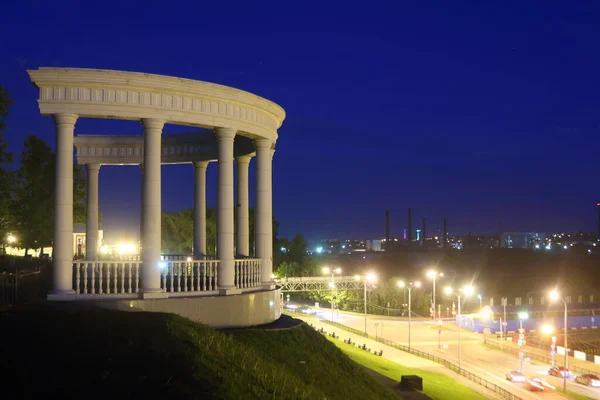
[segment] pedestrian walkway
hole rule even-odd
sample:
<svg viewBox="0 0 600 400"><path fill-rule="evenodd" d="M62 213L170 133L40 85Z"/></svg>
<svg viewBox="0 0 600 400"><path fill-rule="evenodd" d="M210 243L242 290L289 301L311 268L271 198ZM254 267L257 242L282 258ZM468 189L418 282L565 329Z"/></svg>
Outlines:
<svg viewBox="0 0 600 400"><path fill-rule="evenodd" d="M481 394L489 399L503 399L499 395L446 368L440 364L391 347L359 335L354 334L319 321L316 317L300 314L293 317L301 319L310 324L316 329L324 329L328 334L334 332L340 340L349 339L357 345L365 345L373 351L383 350L382 357L396 363L410 368L414 368L441 373Z"/></svg>

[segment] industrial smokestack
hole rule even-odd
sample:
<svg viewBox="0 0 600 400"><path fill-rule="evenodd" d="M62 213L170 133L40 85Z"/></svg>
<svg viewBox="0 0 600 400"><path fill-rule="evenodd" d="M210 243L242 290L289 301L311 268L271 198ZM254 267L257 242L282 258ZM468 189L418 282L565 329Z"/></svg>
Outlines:
<svg viewBox="0 0 600 400"><path fill-rule="evenodd" d="M600 200L598 203L597 201L598 213L598 238L600 241Z"/></svg>
<svg viewBox="0 0 600 400"><path fill-rule="evenodd" d="M411 247L412 245L412 223L411 208L408 208L408 239L407 237L408 242L408 246Z"/></svg>
<svg viewBox="0 0 600 400"><path fill-rule="evenodd" d="M384 249L385 251L389 251L390 234L389 217L389 210L386 210L385 219L385 235L386 241Z"/></svg>
<svg viewBox="0 0 600 400"><path fill-rule="evenodd" d="M445 216L443 219L443 248L445 249L447 245L447 220Z"/></svg>
<svg viewBox="0 0 600 400"><path fill-rule="evenodd" d="M421 233L422 241L422 246L425 246L426 244L426 219L424 216L422 219L422 235Z"/></svg>

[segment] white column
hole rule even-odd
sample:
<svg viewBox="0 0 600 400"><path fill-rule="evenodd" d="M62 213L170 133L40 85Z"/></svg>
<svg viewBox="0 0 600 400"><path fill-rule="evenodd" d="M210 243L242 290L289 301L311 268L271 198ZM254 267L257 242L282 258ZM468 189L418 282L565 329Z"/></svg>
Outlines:
<svg viewBox="0 0 600 400"><path fill-rule="evenodd" d="M97 259L99 225L98 198L99 191L98 190L99 174L100 164L86 164L87 173L88 177L87 196L86 232L86 259L96 261Z"/></svg>
<svg viewBox="0 0 600 400"><path fill-rule="evenodd" d="M141 119L144 130L144 172L143 185L143 244L141 280L141 291L143 297L163 297L157 294L162 292L160 285L161 224L161 139L162 131L165 121L156 119Z"/></svg>
<svg viewBox="0 0 600 400"><path fill-rule="evenodd" d="M256 200L255 229L256 257L261 259L261 280L263 287L273 287L272 271L273 267L272 234L272 160L274 152L272 149L273 142L269 140L260 139L255 141L256 151Z"/></svg>
<svg viewBox="0 0 600 400"><path fill-rule="evenodd" d="M237 172L237 205L236 238L236 255L241 258L250 256L249 241L249 206L248 183L248 172L249 164L251 160L251 156L241 156L236 158Z"/></svg>
<svg viewBox="0 0 600 400"><path fill-rule="evenodd" d="M193 162L195 173L194 209L194 225L193 229L194 241L194 259L199 260L203 259L207 255L206 246L206 174L208 163L208 161Z"/></svg>
<svg viewBox="0 0 600 400"><path fill-rule="evenodd" d="M144 220L144 169L143 164L139 164L141 175L141 180L140 203L140 222L139 239L140 255L140 259L141 257L141 250L143 247L143 242Z"/></svg>
<svg viewBox="0 0 600 400"><path fill-rule="evenodd" d="M56 138L55 195L53 257L53 283L52 294L57 295L74 294L73 285L73 165L73 145L74 129L78 116L71 114L53 114L56 127Z"/></svg>
<svg viewBox="0 0 600 400"><path fill-rule="evenodd" d="M239 292L235 290L234 277L235 273L234 244L234 207L233 169L234 141L236 130L228 128L215 128L215 133L217 137L218 147L218 167L217 218L217 256L219 260L218 275L219 290L224 294L231 294Z"/></svg>

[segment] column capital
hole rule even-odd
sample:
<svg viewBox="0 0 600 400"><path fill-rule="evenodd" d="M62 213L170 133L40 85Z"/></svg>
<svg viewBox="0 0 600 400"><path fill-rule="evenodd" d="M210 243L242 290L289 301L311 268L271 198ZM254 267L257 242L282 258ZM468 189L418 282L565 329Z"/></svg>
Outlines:
<svg viewBox="0 0 600 400"><path fill-rule="evenodd" d="M142 118L140 121L145 130L150 129L161 129L165 126L163 125L167 122L165 120L150 118Z"/></svg>
<svg viewBox="0 0 600 400"><path fill-rule="evenodd" d="M256 148L272 148L274 143L272 140L266 139L255 139L254 142Z"/></svg>
<svg viewBox="0 0 600 400"><path fill-rule="evenodd" d="M235 157L235 160L237 164L249 164L252 158L252 155L243 155L241 156Z"/></svg>
<svg viewBox="0 0 600 400"><path fill-rule="evenodd" d="M194 161L192 163L195 169L196 168L202 168L206 169L209 163L209 161Z"/></svg>
<svg viewBox="0 0 600 400"><path fill-rule="evenodd" d="M219 140L226 139L234 139L237 132L237 130L232 128L216 127L218 128L214 128L214 132Z"/></svg>
<svg viewBox="0 0 600 400"><path fill-rule="evenodd" d="M87 170L90 171L99 171L101 164L97 163L87 163L89 164L85 164Z"/></svg>
<svg viewBox="0 0 600 400"><path fill-rule="evenodd" d="M60 113L58 114L54 114L52 115L56 124L63 124L74 125L78 119L78 115L72 114L64 114Z"/></svg>

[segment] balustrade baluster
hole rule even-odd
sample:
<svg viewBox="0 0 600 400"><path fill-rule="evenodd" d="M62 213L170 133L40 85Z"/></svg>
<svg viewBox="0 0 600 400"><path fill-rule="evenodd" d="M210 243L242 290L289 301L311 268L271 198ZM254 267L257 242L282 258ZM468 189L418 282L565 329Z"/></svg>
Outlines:
<svg viewBox="0 0 600 400"><path fill-rule="evenodd" d="M91 294L95 294L96 274L96 262L93 262L91 265L91 273L90 290Z"/></svg>
<svg viewBox="0 0 600 400"><path fill-rule="evenodd" d="M184 269L183 274L183 292L187 292L188 278L188 273L189 263L185 262L186 263L182 263Z"/></svg>
<svg viewBox="0 0 600 400"><path fill-rule="evenodd" d="M87 282L88 272L87 274L88 267L88 263L83 263L83 293L87 294L88 293L87 286Z"/></svg>
<svg viewBox="0 0 600 400"><path fill-rule="evenodd" d="M166 293L167 291L167 280L166 280L168 269L163 267L162 269L161 267L161 287Z"/></svg>
<svg viewBox="0 0 600 400"><path fill-rule="evenodd" d="M137 262L135 265L136 271L136 293L139 293L139 286L140 270L141 262Z"/></svg>
<svg viewBox="0 0 600 400"><path fill-rule="evenodd" d="M99 294L103 294L103 263L99 263L99 288L98 292Z"/></svg>
<svg viewBox="0 0 600 400"><path fill-rule="evenodd" d="M168 262L169 277L170 283L170 292L174 292L174 285L173 278L174 280L173 273L173 264L172 262Z"/></svg>
<svg viewBox="0 0 600 400"><path fill-rule="evenodd" d="M125 263L121 263L121 269L120 267L121 277L121 289L120 293L125 293L125 285L124 287L125 281L125 273L124 275L125 269Z"/></svg>
<svg viewBox="0 0 600 400"><path fill-rule="evenodd" d="M127 293L131 293L132 291L132 270L134 263L132 262L126 265L128 266L127 270L127 280L128 282Z"/></svg>
<svg viewBox="0 0 600 400"><path fill-rule="evenodd" d="M177 275L178 286L177 290L178 292L182 292L182 286L183 276L182 278L183 270L183 263L179 262L177 264L178 277Z"/></svg>
<svg viewBox="0 0 600 400"><path fill-rule="evenodd" d="M107 284L106 293L108 294L112 293L111 276L112 263L109 263L107 266Z"/></svg>
<svg viewBox="0 0 600 400"><path fill-rule="evenodd" d="M75 263L75 279L76 293L80 294L80 268L79 263Z"/></svg>
<svg viewBox="0 0 600 400"><path fill-rule="evenodd" d="M214 274L214 278L213 289L214 290L218 289L218 269L216 265L216 262L213 261L213 266L212 273Z"/></svg>

